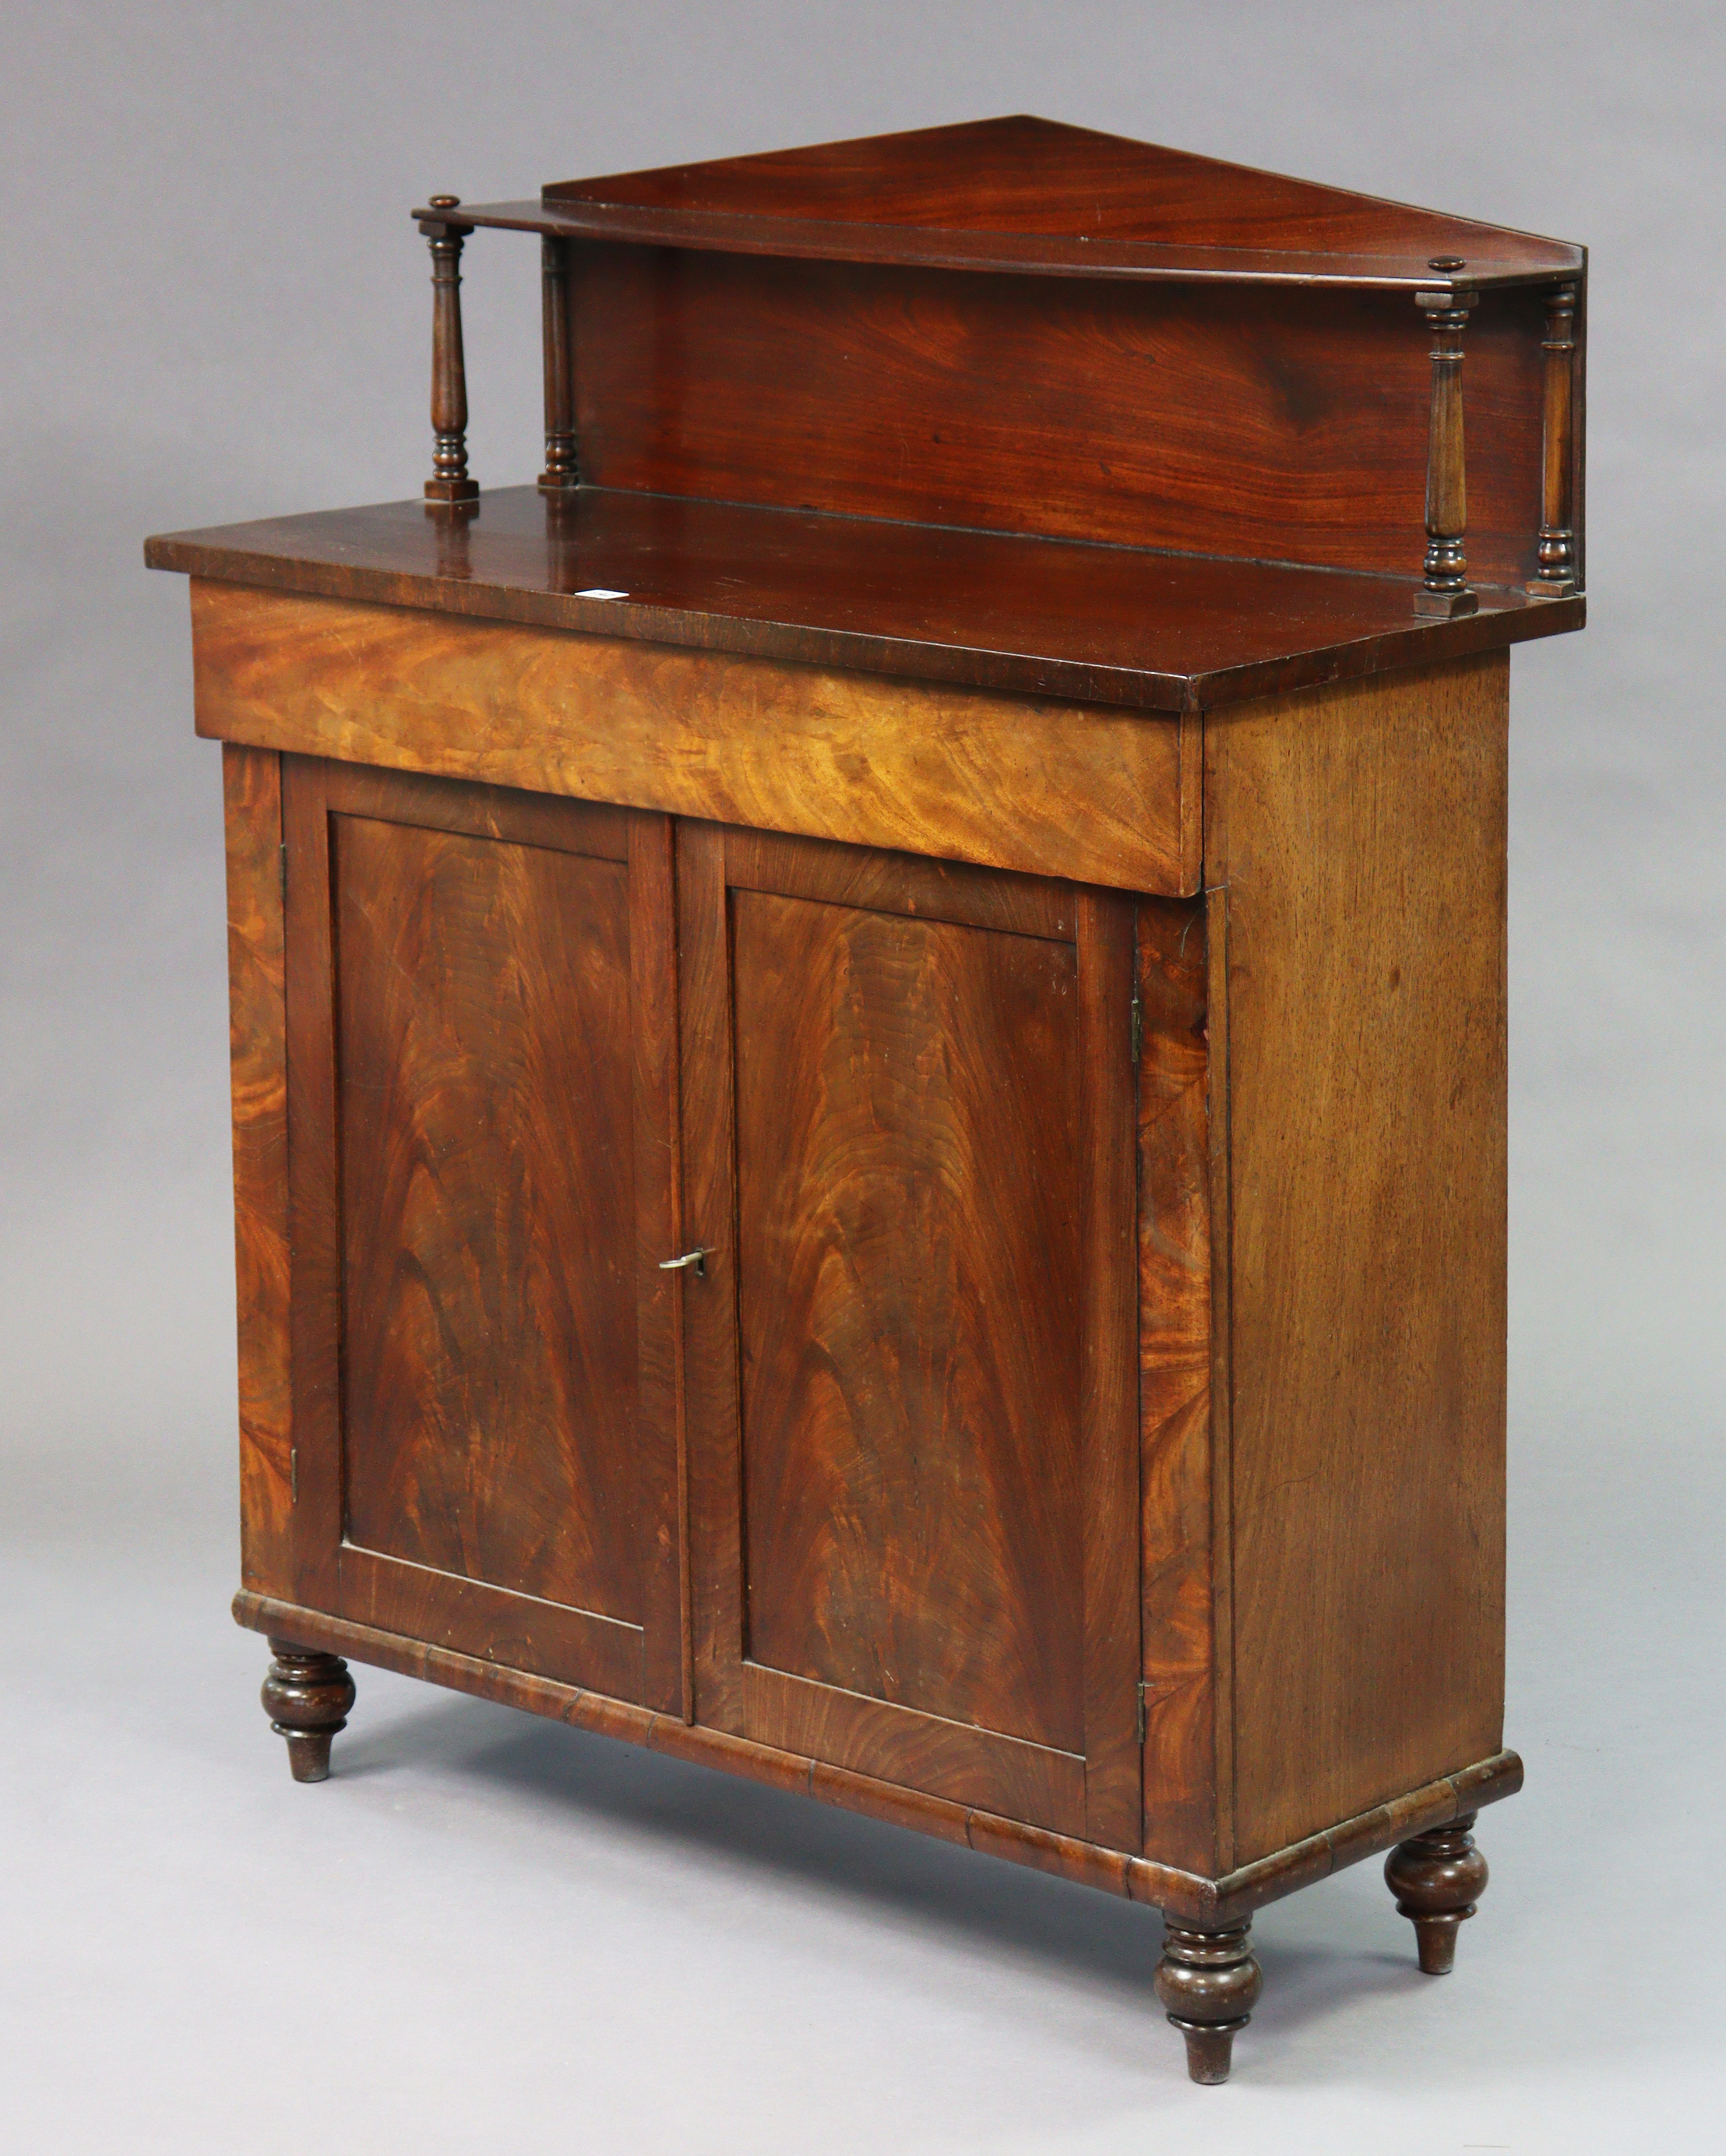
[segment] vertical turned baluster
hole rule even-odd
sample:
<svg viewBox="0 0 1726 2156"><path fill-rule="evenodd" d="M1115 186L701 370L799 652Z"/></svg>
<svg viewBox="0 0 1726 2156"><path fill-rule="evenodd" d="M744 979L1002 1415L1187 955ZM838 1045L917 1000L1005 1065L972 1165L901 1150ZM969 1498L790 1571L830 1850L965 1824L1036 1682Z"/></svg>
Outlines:
<svg viewBox="0 0 1726 2156"><path fill-rule="evenodd" d="M480 490L468 475L465 436L468 415L460 295L460 259L465 236L473 228L444 218L421 218L419 228L430 245L434 304L430 416L434 434L434 476L425 483L424 495L432 502L456 503L475 500ZM458 197L436 194L430 198L430 208L446 212L459 207Z"/></svg>
<svg viewBox="0 0 1726 2156"><path fill-rule="evenodd" d="M1572 492L1573 480L1575 325L1578 285L1569 282L1555 287L1546 295L1543 500L1538 575L1524 587L1534 597L1564 597L1577 590Z"/></svg>
<svg viewBox="0 0 1726 2156"><path fill-rule="evenodd" d="M1478 295L1454 288L1441 291L1416 291L1415 303L1426 315L1434 336L1425 516L1425 582L1413 600L1415 613L1427 616L1453 617L1476 612L1478 600L1467 584L1464 540L1467 521L1461 338ZM1432 258L1428 267L1447 274L1466 266L1459 257Z"/></svg>
<svg viewBox="0 0 1726 2156"><path fill-rule="evenodd" d="M542 491L553 494L579 485L573 362L568 310L568 264L567 243L547 236L542 240L546 464L537 484Z"/></svg>

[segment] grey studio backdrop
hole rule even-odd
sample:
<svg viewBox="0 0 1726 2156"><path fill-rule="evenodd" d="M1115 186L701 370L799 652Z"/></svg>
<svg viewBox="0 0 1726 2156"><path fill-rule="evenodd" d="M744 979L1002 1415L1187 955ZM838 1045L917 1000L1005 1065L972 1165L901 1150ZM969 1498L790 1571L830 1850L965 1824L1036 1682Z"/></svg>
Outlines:
<svg viewBox="0 0 1726 2156"><path fill-rule="evenodd" d="M1636 2150L1714 2145L1725 2089L1713 1794L1721 1785L1723 939L1726 775L1718 611L1726 385L1723 18L1715 8L993 5L234 5L32 8L6 31L3 317L3 1236L0 1236L5 1647L0 2046L8 2145L33 2151L574 2150L1117 2152L1199 2132L1219 2151ZM1157 1920L1095 1893L368 1671L330 1784L296 1789L255 1702L265 1650L225 1614L237 1569L218 755L192 738L185 584L141 568L146 531L412 495L427 469L428 259L404 213L434 189L496 198L563 177L1020 109L1586 241L1592 246L1590 631L1513 658L1510 1740L1528 1760L1527 1793L1482 1820L1494 1881L1451 1979L1424 1979L1373 1864L1272 1908L1258 1924L1267 1994L1227 2090L1193 2089L1151 1993ZM466 259L473 466L483 482L520 482L539 461L536 248L481 234Z"/></svg>

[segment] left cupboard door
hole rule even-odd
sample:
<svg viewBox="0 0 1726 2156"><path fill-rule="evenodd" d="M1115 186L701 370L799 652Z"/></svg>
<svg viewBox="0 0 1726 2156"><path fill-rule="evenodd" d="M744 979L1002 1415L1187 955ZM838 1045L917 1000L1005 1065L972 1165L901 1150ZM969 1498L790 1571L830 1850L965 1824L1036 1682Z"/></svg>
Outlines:
<svg viewBox="0 0 1726 2156"><path fill-rule="evenodd" d="M674 1353L681 1276L659 1266L677 1247L671 830L664 817L485 786L287 756L283 768L294 1565L301 1603L415 1640L675 1713L684 1696Z"/></svg>

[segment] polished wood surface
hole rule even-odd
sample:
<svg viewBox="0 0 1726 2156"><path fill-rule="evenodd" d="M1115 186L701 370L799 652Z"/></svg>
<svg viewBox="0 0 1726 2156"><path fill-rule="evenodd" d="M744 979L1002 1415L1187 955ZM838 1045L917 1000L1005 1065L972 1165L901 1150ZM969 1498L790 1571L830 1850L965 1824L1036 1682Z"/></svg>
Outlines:
<svg viewBox="0 0 1726 2156"><path fill-rule="evenodd" d="M700 1719L764 1743L1064 1832L1138 1846L1131 1110L1131 909L1128 901L755 834L680 826L687 1235L709 1250L706 1278L689 1288L692 1525Z"/></svg>
<svg viewBox="0 0 1726 2156"><path fill-rule="evenodd" d="M1077 1216L1066 1198L1081 1175L1076 944L760 891L734 890L731 906L737 1063L738 1252L749 1655L773 1668L1074 1753L1083 1751Z"/></svg>
<svg viewBox="0 0 1726 2156"><path fill-rule="evenodd" d="M1155 1977L1156 1990L1171 2022L1185 2037L1190 2079L1204 2086L1220 2085L1230 2077L1234 2036L1246 2025L1262 1991L1262 1974L1251 1951L1247 1923L1214 1931L1171 1922L1166 1928L1163 1956Z"/></svg>
<svg viewBox="0 0 1726 2156"><path fill-rule="evenodd" d="M1435 1971L1485 1883L1472 1820L1522 1780L1503 1750L1506 706L1509 644L1580 625L1586 259L1559 244L1024 118L560 186L527 207L433 200L434 425L441 498L157 539L146 558L192 573L198 730L225 744L240 1334L244 1621L273 1640L266 1698L297 1775L321 1776L352 1697L347 1654L758 1779L1162 1907L1171 1924L1157 1984L1201 2082L1220 2081L1261 1986L1246 1928L1253 1910L1376 1852ZM542 234L546 460L540 486L478 495L465 476L458 251L486 223Z"/></svg>
<svg viewBox="0 0 1726 2156"><path fill-rule="evenodd" d="M1574 273L1583 252L1572 245L1022 114L953 126L548 185L539 203L489 203L464 211L477 223L691 247L957 266L1003 265L1055 275L1251 279L1408 285L1420 280L1433 253L1464 253L1489 282Z"/></svg>
<svg viewBox="0 0 1726 2156"><path fill-rule="evenodd" d="M1206 882L1226 889L1235 1861L1247 1861L1501 1743L1503 1680L1505 1235L1505 867L1507 665L1487 657L1364 689L1350 685L1223 714L1206 725Z"/></svg>
<svg viewBox="0 0 1726 2156"><path fill-rule="evenodd" d="M1579 286L1565 282L1545 292L1543 513L1537 576L1526 588L1533 596L1563 598L1580 587L1580 562L1575 527L1580 436L1577 381Z"/></svg>
<svg viewBox="0 0 1726 2156"><path fill-rule="evenodd" d="M577 488L580 482L578 438L576 432L574 353L568 303L569 260L567 243L547 237L542 241L545 463L537 484L542 491L556 494Z"/></svg>
<svg viewBox="0 0 1726 2156"><path fill-rule="evenodd" d="M578 249L568 290L573 336L580 350L578 424L584 477L601 487L1414 578L1420 567L1432 372L1425 322L1405 294L1120 285L606 246ZM1468 339L1470 548L1477 583L1518 591L1536 567L1542 498L1543 299L1517 289L1479 295Z"/></svg>
<svg viewBox="0 0 1726 2156"><path fill-rule="evenodd" d="M659 1247L671 1215L665 1044L640 1045L672 994L663 823L626 812L290 757L285 770L288 886L289 1191L292 1227L296 1578L334 1610L589 1681L620 1697L673 1707L682 1702L676 1440L665 1384L674 1291L637 1246ZM659 834L659 896L641 869Z"/></svg>
<svg viewBox="0 0 1726 2156"><path fill-rule="evenodd" d="M1199 783L1196 722L823 672L778 664L329 602L202 584L193 588L198 724L204 733L266 747L727 820L1143 889L1180 891L1197 883Z"/></svg>
<svg viewBox="0 0 1726 2156"><path fill-rule="evenodd" d="M1353 576L1107 547L582 490L547 497L530 486L485 493L472 518L450 519L411 501L159 536L147 542L146 561L203 580L580 631L590 634L1133 708L1190 711L1325 680L1374 674L1581 627L1586 602L1482 591L1480 613L1468 619L1419 621L1410 610L1418 563L1425 432L1420 422L1407 467L1409 523L1398 537L1405 577ZM1532 545L1540 499L1531 492L1524 520ZM1424 369L1418 323L1404 326Z"/></svg>
<svg viewBox="0 0 1726 2156"><path fill-rule="evenodd" d="M1425 516L1427 540L1422 587L1413 600L1417 613L1449 618L1477 612L1479 600L1468 582L1467 545L1468 517L1462 376L1463 336L1479 295L1471 291L1417 295L1433 339L1431 357L1432 372ZM1450 259L1442 266L1461 270L1460 259Z"/></svg>
<svg viewBox="0 0 1726 2156"><path fill-rule="evenodd" d="M340 954L336 1051L342 1152L343 1396L347 1538L410 1563L638 1625L644 1616L636 1495L634 1183L629 1019L629 875L624 862L396 821L403 809L380 788L382 816L342 811L331 828L332 930Z"/></svg>
<svg viewBox="0 0 1726 2156"><path fill-rule="evenodd" d="M1471 1834L1477 1815L1469 1811L1442 1826L1428 1830L1399 1845L1387 1859L1384 1876L1395 1897L1398 1912L1412 1921L1416 1933L1419 1964L1424 1974L1450 1974L1454 1966L1457 1933L1463 1921L1477 1914L1478 1900L1488 1881L1488 1868Z"/></svg>
<svg viewBox="0 0 1726 2156"><path fill-rule="evenodd" d="M463 331L460 295L460 264L467 226L449 218L460 198L447 194L431 197L433 215L420 219L419 228L428 241L433 261L434 323L430 414L434 439L434 470L424 490L428 502L446 505L467 503L478 495L479 487L468 471L465 439L468 415Z"/></svg>
<svg viewBox="0 0 1726 2156"><path fill-rule="evenodd" d="M1216 1719L1227 1686L1220 1686L1213 1525L1211 1190L1209 1114L1208 946L1202 904L1143 901L1138 909L1137 945L1141 1048L1138 1067L1139 1414L1141 1426L1143 1847L1167 1861L1210 1875L1228 1869L1219 1837L1218 1789L1227 1782L1216 1742Z"/></svg>
<svg viewBox="0 0 1726 2156"><path fill-rule="evenodd" d="M275 1732L285 1739L291 1777L299 1783L316 1783L328 1779L332 1739L344 1727L357 1693L345 1661L337 1656L272 1636L269 1642L273 1658L262 1687L261 1698Z"/></svg>
<svg viewBox="0 0 1726 2156"><path fill-rule="evenodd" d="M1201 1927L1225 1928L1343 1867L1382 1854L1405 1839L1514 1794L1523 1786L1522 1761L1512 1752L1481 1761L1260 1861L1211 1878L940 1799L653 1710L424 1640L241 1590L232 1604L235 1622L254 1630L292 1635L357 1661L513 1707L597 1733L718 1768L1107 1892Z"/></svg>
<svg viewBox="0 0 1726 2156"><path fill-rule="evenodd" d="M295 1487L289 1345L290 1278L285 986L285 869L279 756L230 745L222 752L226 853L243 1582L256 1591L288 1596L293 1594L292 1516Z"/></svg>

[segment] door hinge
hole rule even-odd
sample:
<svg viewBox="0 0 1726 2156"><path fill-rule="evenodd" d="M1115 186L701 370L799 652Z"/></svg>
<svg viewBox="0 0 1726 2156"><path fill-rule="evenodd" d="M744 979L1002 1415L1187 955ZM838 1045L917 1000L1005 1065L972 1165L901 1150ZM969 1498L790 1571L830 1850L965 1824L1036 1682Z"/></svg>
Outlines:
<svg viewBox="0 0 1726 2156"><path fill-rule="evenodd" d="M1147 1729L1147 1704L1148 1684L1142 1680L1137 1686L1137 1734L1138 1744L1142 1748L1145 1742Z"/></svg>
<svg viewBox="0 0 1726 2156"><path fill-rule="evenodd" d="M1132 1060L1135 1072L1141 1060L1143 1036L1143 1005L1138 988L1135 987L1130 1007L1130 1025Z"/></svg>
<svg viewBox="0 0 1726 2156"><path fill-rule="evenodd" d="M279 870L280 894L283 905L286 905L288 874L288 849L285 842L279 847Z"/></svg>
<svg viewBox="0 0 1726 2156"><path fill-rule="evenodd" d="M297 1505L297 1447L290 1447L290 1503ZM1143 1707L1141 1703L1141 1722L1143 1719Z"/></svg>

